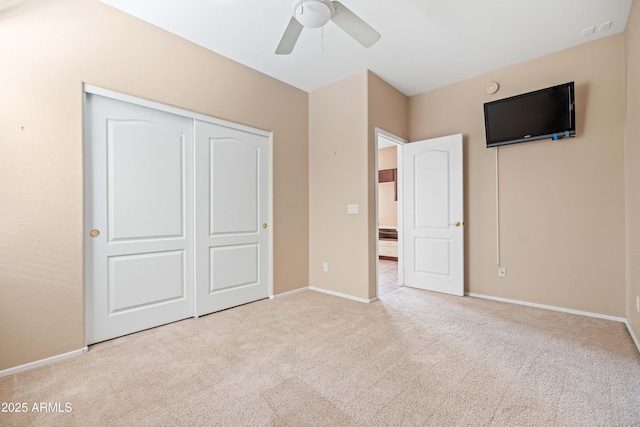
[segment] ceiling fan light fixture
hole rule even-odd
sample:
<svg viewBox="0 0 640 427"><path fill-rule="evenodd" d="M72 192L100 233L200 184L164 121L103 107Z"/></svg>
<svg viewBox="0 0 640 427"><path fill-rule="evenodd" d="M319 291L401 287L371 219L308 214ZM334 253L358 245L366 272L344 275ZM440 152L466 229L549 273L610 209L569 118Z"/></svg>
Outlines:
<svg viewBox="0 0 640 427"><path fill-rule="evenodd" d="M293 15L297 21L305 27L314 28L318 28L327 24L333 15L334 11L334 6L330 0L303 0L301 1L294 1L294 6Z"/></svg>
<svg viewBox="0 0 640 427"><path fill-rule="evenodd" d="M276 55L287 55L291 53L305 27L314 28L322 27L330 21L334 22L337 26L366 48L370 47L378 41L381 36L378 32L338 0L293 0L293 13L278 45L275 51Z"/></svg>

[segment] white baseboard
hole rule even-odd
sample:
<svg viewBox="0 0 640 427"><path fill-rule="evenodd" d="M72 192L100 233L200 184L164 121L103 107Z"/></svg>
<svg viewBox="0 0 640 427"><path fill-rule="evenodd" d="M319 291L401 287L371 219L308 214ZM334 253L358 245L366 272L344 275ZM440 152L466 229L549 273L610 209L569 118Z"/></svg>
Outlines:
<svg viewBox="0 0 640 427"><path fill-rule="evenodd" d="M83 347L83 348L66 353L54 356L25 364L10 368L0 371L0 377L11 375L38 367L54 362L79 355L88 351L88 346Z"/></svg>
<svg viewBox="0 0 640 427"><path fill-rule="evenodd" d="M589 312L577 310L554 306L534 303L523 301L504 298L484 295L480 294L465 292L466 296L509 303L514 304L539 308L555 311L580 315L625 323L627 322L625 318Z"/></svg>
<svg viewBox="0 0 640 427"><path fill-rule="evenodd" d="M635 334L633 330L628 321L625 321L626 326L629 333L638 351L639 353L640 351L640 343L635 335Z"/></svg>
<svg viewBox="0 0 640 427"><path fill-rule="evenodd" d="M280 298L288 296L309 290L309 289L308 285L304 287L285 292L274 295L270 295L269 298L271 299Z"/></svg>
<svg viewBox="0 0 640 427"><path fill-rule="evenodd" d="M372 303L378 300L377 296L376 298L368 299L356 297L350 295L337 292L323 289L311 286L308 286L310 290L327 294L343 298L348 299L359 302L368 303Z"/></svg>

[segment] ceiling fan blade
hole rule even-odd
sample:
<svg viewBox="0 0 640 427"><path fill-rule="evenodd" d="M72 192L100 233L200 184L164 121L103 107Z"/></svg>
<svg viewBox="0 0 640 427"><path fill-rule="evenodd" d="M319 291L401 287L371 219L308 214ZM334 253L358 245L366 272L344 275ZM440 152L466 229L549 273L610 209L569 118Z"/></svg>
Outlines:
<svg viewBox="0 0 640 427"><path fill-rule="evenodd" d="M341 3L337 1L332 1L335 11L331 19L336 24L366 48L370 47L378 41L382 37L379 33L345 6Z"/></svg>
<svg viewBox="0 0 640 427"><path fill-rule="evenodd" d="M303 27L295 18L296 17L291 17L288 25L275 52L277 54L285 55L291 53L302 31Z"/></svg>

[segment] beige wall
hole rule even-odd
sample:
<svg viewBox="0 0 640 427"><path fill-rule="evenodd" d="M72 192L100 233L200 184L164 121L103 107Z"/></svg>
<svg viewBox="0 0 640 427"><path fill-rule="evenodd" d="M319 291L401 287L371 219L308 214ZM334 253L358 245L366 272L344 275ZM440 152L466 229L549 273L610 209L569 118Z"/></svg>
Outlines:
<svg viewBox="0 0 640 427"><path fill-rule="evenodd" d="M368 275L367 155L367 73L363 72L346 79L309 93L309 284L312 286L361 298L367 298ZM360 215L347 215L347 204L360 204ZM323 261L328 263L329 272L322 272Z"/></svg>
<svg viewBox="0 0 640 427"><path fill-rule="evenodd" d="M397 168L397 149L396 145L391 147L386 147L378 150L378 170L382 170L391 169Z"/></svg>
<svg viewBox="0 0 640 427"><path fill-rule="evenodd" d="M474 293L550 305L620 317L625 316L624 209L624 125L623 35L615 35L410 98L410 140L418 140L461 132L464 136L465 190L465 290ZM497 279L495 200L495 149L485 149L483 103L569 81L576 81L577 138L561 141L544 140L499 148L500 174L501 264L508 270L506 279ZM492 81L500 82L501 89L493 96L485 94L485 86Z"/></svg>
<svg viewBox="0 0 640 427"><path fill-rule="evenodd" d="M393 182L378 183L378 222L380 226L397 226L398 220L398 203L395 197L395 187ZM378 170L394 169L397 168L397 146L383 148L378 150Z"/></svg>
<svg viewBox="0 0 640 427"><path fill-rule="evenodd" d="M197 46L94 0L29 0L0 11L0 349L0 370L78 349L85 346L83 324L83 273L82 86L83 82L267 130L273 131L273 177L274 289L278 293L308 285L308 94Z"/></svg>
<svg viewBox="0 0 640 427"><path fill-rule="evenodd" d="M374 74L367 71L309 93L309 144L310 252L309 281L311 286L363 299L370 299L376 296L376 263L377 227L375 215L375 201L376 181L375 156L377 148L375 133L376 127L403 138L407 136L408 102L406 97ZM347 215L347 204L360 204L360 215ZM322 272L323 261L329 263L329 272Z"/></svg>
<svg viewBox="0 0 640 427"><path fill-rule="evenodd" d="M640 294L640 194L638 190L640 186L640 49L640 0L635 0L632 6L625 33L626 63L626 174L627 228L627 320L634 332L635 338L640 339L640 315L636 308L636 299Z"/></svg>

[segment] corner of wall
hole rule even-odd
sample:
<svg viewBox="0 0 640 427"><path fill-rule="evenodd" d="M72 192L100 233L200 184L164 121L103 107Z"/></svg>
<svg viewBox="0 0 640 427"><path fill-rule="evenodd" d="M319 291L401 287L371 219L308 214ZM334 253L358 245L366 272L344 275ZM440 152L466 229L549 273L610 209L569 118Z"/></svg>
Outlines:
<svg viewBox="0 0 640 427"><path fill-rule="evenodd" d="M311 92L309 98L309 263L309 283L313 288L359 298L367 298L368 281L367 246L367 220L365 208L367 201L366 176L367 170L367 73L362 72ZM356 204L360 206L358 215L347 214L347 205ZM328 267L323 271L325 262Z"/></svg>
<svg viewBox="0 0 640 427"><path fill-rule="evenodd" d="M634 185L640 178L640 124L636 121L640 110L640 0L635 0L632 4L624 35L624 72L625 94L625 188L625 264L626 294L626 315L627 327L639 351L640 347L638 340L640 336L640 311L637 305L637 300L640 296L640 243L640 197Z"/></svg>

